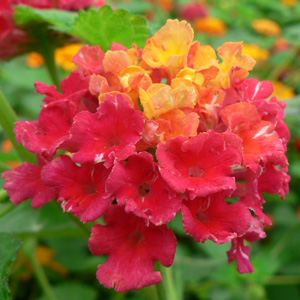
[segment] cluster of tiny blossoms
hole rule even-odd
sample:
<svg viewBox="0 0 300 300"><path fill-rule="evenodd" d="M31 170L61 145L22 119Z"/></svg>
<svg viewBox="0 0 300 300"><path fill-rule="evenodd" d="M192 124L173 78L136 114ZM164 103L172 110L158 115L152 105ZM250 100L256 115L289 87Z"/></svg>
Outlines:
<svg viewBox="0 0 300 300"><path fill-rule="evenodd" d="M204 242L209 239L218 244L231 242L231 248L228 252L228 262L236 261L240 273L255 271L249 260L250 245L244 245L265 237L264 225L270 225L272 221L263 213L263 192L278 194L283 198L288 190L287 160L285 154L290 133L283 120L285 105L274 98L268 100L274 89L269 81L260 82L255 79L246 79L255 62L250 56L242 54L242 42L229 42L218 48L217 55L212 47L193 41L194 36L192 28L185 21L170 20L148 41L143 50L134 46L130 49L118 44L113 43L110 50L104 53L99 46L83 46L73 60L77 67L61 84L62 94L53 87L40 82L36 83L37 92L46 95L38 121L18 121L15 130L17 140L38 157L38 165L27 163L3 174L6 189L15 205L32 197L32 207L37 208L54 199L58 199L64 210L74 214L83 222L93 222L104 215L105 225L94 225L89 241L90 250L95 255L109 255L106 263L99 265L97 276L101 284L121 292L159 283L162 279L160 272L154 270L155 260L167 267L173 265L177 242L174 232L166 226L181 210L184 231L198 242Z"/></svg>

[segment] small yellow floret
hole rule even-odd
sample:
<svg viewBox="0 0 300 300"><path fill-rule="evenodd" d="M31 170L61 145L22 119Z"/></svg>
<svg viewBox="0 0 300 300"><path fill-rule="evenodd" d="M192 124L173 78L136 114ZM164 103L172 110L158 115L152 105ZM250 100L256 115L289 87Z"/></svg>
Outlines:
<svg viewBox="0 0 300 300"><path fill-rule="evenodd" d="M280 32L282 31L280 25L275 22L269 19L257 19L252 22L252 26L256 32L268 36L277 36L282 33Z"/></svg>
<svg viewBox="0 0 300 300"><path fill-rule="evenodd" d="M243 44L243 49L242 53L251 56L254 60L259 61L263 61L267 60L270 56L270 52L267 50L262 48L255 44Z"/></svg>

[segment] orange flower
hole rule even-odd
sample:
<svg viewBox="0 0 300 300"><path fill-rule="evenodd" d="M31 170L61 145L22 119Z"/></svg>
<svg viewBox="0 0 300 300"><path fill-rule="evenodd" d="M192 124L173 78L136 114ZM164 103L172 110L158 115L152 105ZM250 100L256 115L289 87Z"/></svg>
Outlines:
<svg viewBox="0 0 300 300"><path fill-rule="evenodd" d="M267 60L270 56L270 52L267 50L262 48L255 44L243 44L243 49L242 53L250 56L258 62L259 61L263 61Z"/></svg>
<svg viewBox="0 0 300 300"><path fill-rule="evenodd" d="M168 20L165 26L160 29L153 37L148 40L144 49L143 55L143 59L150 67L155 68L163 68L170 72L170 78L174 78L179 70L187 66L187 61L188 53L193 42L194 35L193 30L189 24L185 21L172 20Z"/></svg>
<svg viewBox="0 0 300 300"><path fill-rule="evenodd" d="M298 5L298 0L281 0L281 4L285 6L292 7L294 7Z"/></svg>
<svg viewBox="0 0 300 300"><path fill-rule="evenodd" d="M36 52L32 52L27 56L26 61L26 63L29 67L34 69L38 68L44 64L44 61L43 56Z"/></svg>
<svg viewBox="0 0 300 300"><path fill-rule="evenodd" d="M280 26L275 22L271 20L267 19L257 19L252 22L252 26L256 32L268 36L277 36L282 33L280 32L282 31Z"/></svg>
<svg viewBox="0 0 300 300"><path fill-rule="evenodd" d="M215 17L210 16L206 16L208 17L200 18L196 19L194 23L195 29L196 31L208 34L209 35L217 35L217 36L225 34L227 30L227 27L225 23L220 19Z"/></svg>
<svg viewBox="0 0 300 300"><path fill-rule="evenodd" d="M292 98L295 97L295 93L293 89L290 87L286 85L279 81L275 81L274 83L273 81L274 91L272 95L272 96L276 96L278 99L279 100L287 100Z"/></svg>

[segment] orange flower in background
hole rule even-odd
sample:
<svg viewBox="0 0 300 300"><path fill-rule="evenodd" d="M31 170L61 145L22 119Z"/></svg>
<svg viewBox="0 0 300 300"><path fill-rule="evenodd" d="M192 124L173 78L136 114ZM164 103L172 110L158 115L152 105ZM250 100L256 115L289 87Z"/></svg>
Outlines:
<svg viewBox="0 0 300 300"><path fill-rule="evenodd" d="M295 93L293 89L290 87L286 85L279 81L275 81L274 83L273 81L274 91L272 95L272 96L276 96L278 99L279 100L287 100L292 98L295 97Z"/></svg>
<svg viewBox="0 0 300 300"><path fill-rule="evenodd" d="M44 59L41 54L40 54L36 52L32 52L27 56L26 60L26 64L31 68L35 69L41 67L44 63Z"/></svg>
<svg viewBox="0 0 300 300"><path fill-rule="evenodd" d="M208 17L200 18L196 19L194 23L195 30L199 32L208 34L209 35L217 35L217 36L225 34L227 30L227 27L225 23L220 19L215 17L210 16L206 16Z"/></svg>
<svg viewBox="0 0 300 300"><path fill-rule="evenodd" d="M76 68L75 64L72 61L73 58L78 52L82 46L82 44L77 43L79 44L71 44L61 48L56 49L55 52L55 61L57 65L61 67L65 70L67 71L71 71ZM32 52L27 56L26 63L30 68L31 68L35 69L41 67L44 63L44 59L42 55L36 52Z"/></svg>
<svg viewBox="0 0 300 300"><path fill-rule="evenodd" d="M277 36L280 34L281 34L282 29L281 28L277 23L269 19L255 19L257 20L253 20L252 25L255 31L261 34L268 36Z"/></svg>
<svg viewBox="0 0 300 300"><path fill-rule="evenodd" d="M292 7L294 7L298 5L298 0L281 0L281 4L285 6Z"/></svg>
<svg viewBox="0 0 300 300"><path fill-rule="evenodd" d="M243 44L243 49L242 53L250 56L258 62L267 60L270 56L270 52L267 50L262 48L255 44Z"/></svg>

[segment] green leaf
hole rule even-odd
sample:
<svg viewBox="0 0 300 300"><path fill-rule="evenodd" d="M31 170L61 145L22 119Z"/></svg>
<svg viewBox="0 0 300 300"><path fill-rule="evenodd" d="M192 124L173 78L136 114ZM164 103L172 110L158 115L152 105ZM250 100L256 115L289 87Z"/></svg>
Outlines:
<svg viewBox="0 0 300 300"><path fill-rule="evenodd" d="M7 277L7 269L8 265L12 263L13 259L14 261L16 257L16 255L20 247L21 246L19 241L15 239L13 235L6 233L0 233L0 299L3 300L7 300L11 299L11 294L8 286Z"/></svg>
<svg viewBox="0 0 300 300"><path fill-rule="evenodd" d="M93 45L100 45L105 52L109 49L112 42L116 42L122 44L127 47L131 47L133 43L136 43L138 47L143 47L146 41L150 36L149 28L147 27L145 18L140 16L132 16L127 11L120 9L113 11L111 7L105 6L97 11L98 10L91 9L87 11L80 11L72 30L68 33L72 34L86 42Z"/></svg>
<svg viewBox="0 0 300 300"><path fill-rule="evenodd" d="M64 300L68 299L77 300L95 300L97 296L97 293L95 289L87 285L80 282L76 282L74 281L72 282L67 282L54 286L53 287L54 294L55 294L58 300ZM47 300L47 297L43 296L42 297L37 300Z"/></svg>
<svg viewBox="0 0 300 300"><path fill-rule="evenodd" d="M38 209L33 209L30 204L30 201L25 201L19 205L11 211L0 218L0 227L2 232L5 232L19 234L24 234L49 235L53 234L60 235L80 235L82 232L78 229L74 225L69 219L62 211L60 208L55 206L54 203L49 203Z"/></svg>
<svg viewBox="0 0 300 300"><path fill-rule="evenodd" d="M16 23L21 26L26 26L33 23L45 23L51 25L58 31L65 31L69 30L71 26L74 22L77 14L71 12L60 10L49 9L45 10L37 9L27 6L16 6L16 12L14 16Z"/></svg>

